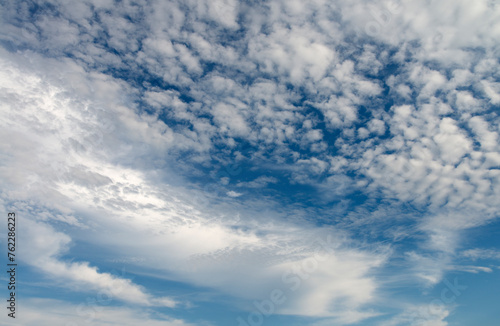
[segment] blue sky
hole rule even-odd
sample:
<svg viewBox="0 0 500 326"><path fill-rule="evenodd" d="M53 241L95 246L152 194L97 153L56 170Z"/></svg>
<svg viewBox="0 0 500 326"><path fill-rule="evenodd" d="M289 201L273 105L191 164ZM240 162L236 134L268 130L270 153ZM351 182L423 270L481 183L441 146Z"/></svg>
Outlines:
<svg viewBox="0 0 500 326"><path fill-rule="evenodd" d="M6 1L0 4L0 134L0 204L4 213L15 211L18 217L18 316L15 321L1 313L1 325L73 326L92 325L296 325L457 326L475 324L497 326L499 293L500 239L500 114L500 6L495 1L363 1L285 1L189 0L153 1L73 0L67 1ZM1 243L6 248L7 234L2 226Z"/></svg>

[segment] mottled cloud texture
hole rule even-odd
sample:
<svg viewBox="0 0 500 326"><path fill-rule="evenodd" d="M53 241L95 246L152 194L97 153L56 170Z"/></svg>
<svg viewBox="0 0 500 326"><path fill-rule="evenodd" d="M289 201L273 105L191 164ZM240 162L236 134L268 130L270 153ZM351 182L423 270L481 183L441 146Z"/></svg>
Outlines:
<svg viewBox="0 0 500 326"><path fill-rule="evenodd" d="M277 288L288 298L262 321L278 316L306 325L401 325L444 326L456 305L446 302L438 307L413 294L439 286L448 272L491 273L500 256L491 244L469 246L469 230L497 223L500 193L500 70L499 66L500 6L493 1L277 1L120 1L6 1L1 4L0 65L0 149L1 207L20 216L19 261L32 274L19 313L23 325L231 325L237 324L237 317L219 320L202 312L207 303L220 305L220 314L237 311L244 321ZM80 303L105 292L112 302L90 311ZM68 299L46 294L53 287L67 294ZM125 265L130 272L118 274L109 271Z"/></svg>

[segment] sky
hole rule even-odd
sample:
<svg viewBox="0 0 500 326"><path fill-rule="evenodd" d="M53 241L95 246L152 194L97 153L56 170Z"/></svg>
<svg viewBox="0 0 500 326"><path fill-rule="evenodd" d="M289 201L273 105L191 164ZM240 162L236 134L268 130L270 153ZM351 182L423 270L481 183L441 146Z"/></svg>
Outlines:
<svg viewBox="0 0 500 326"><path fill-rule="evenodd" d="M474 324L497 326L500 276L500 2L492 0L391 1L341 0L195 0L82 0L24 1L0 0L0 203L2 218L0 241L2 268L7 268L7 213L16 213L16 319L10 318L3 307L0 325L55 326L109 325L215 326L305 325L312 326L466 326ZM8 273L1 273L0 297L8 299Z"/></svg>

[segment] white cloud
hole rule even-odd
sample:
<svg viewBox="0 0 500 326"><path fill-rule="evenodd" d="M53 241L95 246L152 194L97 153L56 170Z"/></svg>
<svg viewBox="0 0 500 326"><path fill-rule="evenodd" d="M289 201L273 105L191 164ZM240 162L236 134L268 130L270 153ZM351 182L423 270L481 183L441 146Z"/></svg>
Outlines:
<svg viewBox="0 0 500 326"><path fill-rule="evenodd" d="M176 303L173 299L167 298L156 298L146 293L143 288L135 284L128 279L114 276L108 273L100 273L96 267L91 267L88 262L65 262L60 260L59 257L66 252L71 240L67 235L56 231L51 227L45 224L32 221L27 215L23 220L24 232L22 240L27 249L21 250L21 258L24 262L38 269L57 282L65 282L65 286L74 287L87 291L91 290L96 291L129 303L148 306L152 306L175 307Z"/></svg>
<svg viewBox="0 0 500 326"><path fill-rule="evenodd" d="M471 143L464 134L460 132L459 128L457 128L455 121L449 118L444 118L441 122L439 127L441 131L433 138L438 145L441 151L440 156L445 163L454 164L458 163L466 153L470 152L472 145Z"/></svg>
<svg viewBox="0 0 500 326"><path fill-rule="evenodd" d="M446 326L449 324L445 320L450 314L450 309L444 306L444 304L436 302L424 305L417 305L406 308L404 312L386 322L379 323L382 326L398 326L402 325L419 326Z"/></svg>
<svg viewBox="0 0 500 326"><path fill-rule="evenodd" d="M96 303L92 304L85 302L78 304L74 304L59 300L39 298L27 298L23 300L23 311L18 313L14 322L4 314L2 316L2 323L7 326L21 324L28 326L65 326L88 325L117 325L130 326L145 323L149 325L182 326L192 325L181 320L172 318L158 313L154 314L146 310L132 309L128 307L122 307L108 306L108 302L104 298L101 302L96 299Z"/></svg>
<svg viewBox="0 0 500 326"><path fill-rule="evenodd" d="M285 274L284 278L291 289L297 291L297 297L292 299L291 304L280 312L286 314L294 314L319 317L337 317L344 320L350 314L361 317L350 322L354 322L367 317L357 311L359 307L374 300L375 293L377 286L374 279L367 277L369 270L382 264L384 260L382 256L375 258L361 253L342 251L334 255L327 257L326 261L313 261L311 257L277 266L277 267L290 270L297 270L297 266L302 267L303 278L297 277L301 274Z"/></svg>
<svg viewBox="0 0 500 326"><path fill-rule="evenodd" d="M454 270L471 273L476 274L482 272L490 273L494 271L491 268L482 266L473 266L467 265L465 266L456 266L454 269Z"/></svg>
<svg viewBox="0 0 500 326"><path fill-rule="evenodd" d="M249 182L238 182L237 187L258 188L262 188L266 186L271 183L277 183L278 181L276 178L267 176L261 176Z"/></svg>
<svg viewBox="0 0 500 326"><path fill-rule="evenodd" d="M145 143L156 151L181 145L173 140L178 135L161 123L133 113L119 98L125 86L99 75L88 83L102 88L94 92L95 101L107 107L106 111L94 110L92 100L81 104L78 92L69 97L63 86L52 86L50 74L43 82L34 74L27 73L11 62L6 79L15 77L18 82L2 83L4 92L15 98L33 99L38 105L27 103L16 108L13 100L3 102L2 110L13 118L15 125L3 124L4 130L17 132L24 142L9 159L11 163L1 174L7 176L21 167L33 174L34 181L28 189L23 187L24 179L8 178L10 195L19 200L19 212L29 212L22 199L32 198L56 211L69 211L80 217L82 227L73 230L69 234L106 249L107 254L115 256L124 253L147 260L144 264L159 272L153 274L160 279L167 273L171 279L211 288L241 299L257 301L292 264L299 264L314 255L313 248L318 236L327 234L327 229L318 229L303 222L296 225L272 213L260 215L252 206L215 206L205 199L216 200L217 195L175 185L175 175L166 169L160 173L157 168L127 155L140 149L154 158L153 149L141 149ZM175 307L176 299L153 297L143 288L126 279L103 273L88 262L66 262L59 257L70 243L70 235L59 232L47 224L39 222L34 215L26 224L25 261L52 279L63 279L71 289L109 292L124 302L152 307L159 306ZM383 263L383 257L355 249L329 255L330 262L324 264L314 276L301 287L304 296L322 303L316 309L298 297L291 305L304 306L299 314L337 316L338 310L334 303L342 298L348 300L350 309L354 311L362 304L370 302L377 284L369 274ZM231 253L216 265L206 261L189 259L198 256L215 257L220 253ZM315 167L320 174L329 164L314 158L303 163ZM159 175L171 177L172 184L155 182ZM110 126L102 117L107 115L117 117ZM237 219L226 219L227 214L236 216L241 212L243 216ZM33 166L28 156L37 158L37 166ZM257 182L276 182L271 177ZM343 280L356 286L347 288ZM24 198L17 198L19 192L24 192ZM266 256L252 254L267 251ZM284 313L293 309L284 305ZM246 261L247 254L254 258ZM36 88L35 96L29 93ZM233 259L240 261L236 266Z"/></svg>
<svg viewBox="0 0 500 326"><path fill-rule="evenodd" d="M357 190L367 197L367 207L382 199L423 210L423 217L404 217L414 225L396 233L411 237L416 232L424 232L423 239L406 258L420 265L412 273L434 285L451 266L463 232L497 217L500 192L498 118L492 112L500 100L498 53L500 6L488 1L375 2L351 1L272 1L260 4L223 0L175 2L55 2L56 8L30 17L26 2L12 2L2 7L2 46L0 54L0 109L4 118L0 124L2 159L3 200L21 203L37 219L33 226L53 235L54 246L41 269L100 289L105 283L125 285L146 306L161 303L133 284L99 272L92 264L63 262L55 257L74 235L99 243L98 236L89 231L100 225L127 235L100 242L111 252L122 254L134 232L139 232L157 269L197 285L212 287L240 298L259 298L284 266L303 261L309 255L298 228L313 234L318 229L304 222L290 222L289 216L304 216L310 212L244 197L241 193L227 189L228 185L257 189L283 181L268 175L247 182L220 177L215 191L194 189L177 171L199 177L193 162L206 168L249 159L258 166L282 173L292 181L315 187L323 200L340 201L347 207L352 204L346 198ZM360 271L348 277L347 272L320 267L315 278L301 289L310 302L297 300L293 302L302 314L332 317L340 323L352 323L377 313L361 309L363 303L370 303L378 284L371 272L383 264L378 256L370 259L362 249L345 258L342 251L330 258ZM384 209L368 212L357 221L341 221L353 228L370 224L368 232L376 233ZM336 301L340 292L351 304L344 313L329 304ZM73 233L63 234L48 226L59 221L73 228ZM233 271L233 261L255 256L253 269L243 263ZM421 325L444 325L445 311ZM249 278L248 284L238 286L239 272ZM471 257L493 257L491 253L467 253ZM342 288L339 279L357 287ZM211 264L215 258L223 260L216 267ZM241 153L242 143L252 149ZM157 248L173 248L168 254ZM395 325L408 319L403 314ZM466 266L472 272L482 268ZM185 265L194 270L185 274ZM200 258L193 266L192 257Z"/></svg>
<svg viewBox="0 0 500 326"><path fill-rule="evenodd" d="M484 249L477 248L473 249L469 249L465 250L460 253L463 257L471 259L475 261L475 260L482 259L500 259L500 252L496 250L492 249Z"/></svg>
<svg viewBox="0 0 500 326"><path fill-rule="evenodd" d="M241 193L239 193L234 191L230 191L226 193L228 194L227 195L230 197L239 197L243 194Z"/></svg>

